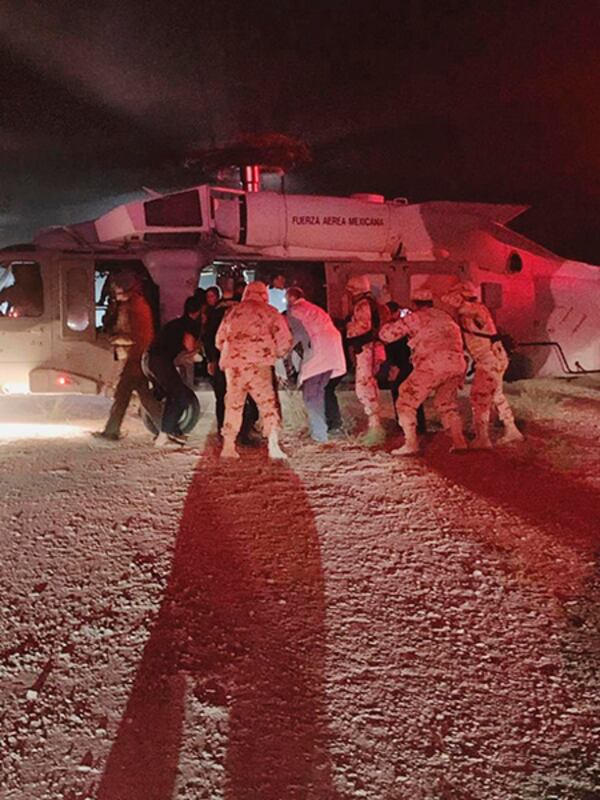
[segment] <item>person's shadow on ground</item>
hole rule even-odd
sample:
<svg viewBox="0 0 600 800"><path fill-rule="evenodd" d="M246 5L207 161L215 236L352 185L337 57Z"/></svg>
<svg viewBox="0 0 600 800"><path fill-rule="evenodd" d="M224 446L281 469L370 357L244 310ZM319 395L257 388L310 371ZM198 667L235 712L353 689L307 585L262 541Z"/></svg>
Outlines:
<svg viewBox="0 0 600 800"><path fill-rule="evenodd" d="M147 643L98 791L98 800L170 800L174 793L184 726L186 679L195 685L195 695L228 709L228 736L223 795L230 800L280 800L300 798L327 800L337 796L332 786L327 737L327 723L324 696L324 586L319 544L314 519L299 478L286 466L266 463L261 453L245 455L243 462L222 464L208 455L199 463L189 489L177 538L172 570L157 619Z"/></svg>
<svg viewBox="0 0 600 800"><path fill-rule="evenodd" d="M600 492L579 474L577 452L582 443L574 436L562 436L561 445L565 452L565 464L553 464L544 458L536 442L557 435L551 430L546 430L542 425L529 424L528 429L529 440L506 447L498 446L489 451L473 451L462 454L450 454L440 436L425 451L425 461L429 467L446 479L464 487L493 505L504 508L519 517L525 523L541 529L562 545L566 545L585 562L600 565ZM550 452L547 446L543 452Z"/></svg>

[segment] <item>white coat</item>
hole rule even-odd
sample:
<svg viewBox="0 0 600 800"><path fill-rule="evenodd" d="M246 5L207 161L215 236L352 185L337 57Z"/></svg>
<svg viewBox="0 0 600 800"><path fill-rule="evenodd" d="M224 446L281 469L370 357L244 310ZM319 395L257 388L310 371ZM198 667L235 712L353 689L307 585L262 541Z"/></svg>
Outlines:
<svg viewBox="0 0 600 800"><path fill-rule="evenodd" d="M303 344L304 352L298 380L298 385L315 376L326 372L331 371L331 379L346 374L346 363L341 334L337 329L328 313L318 306L302 298L297 301L288 309L287 314L296 344L299 340Z"/></svg>

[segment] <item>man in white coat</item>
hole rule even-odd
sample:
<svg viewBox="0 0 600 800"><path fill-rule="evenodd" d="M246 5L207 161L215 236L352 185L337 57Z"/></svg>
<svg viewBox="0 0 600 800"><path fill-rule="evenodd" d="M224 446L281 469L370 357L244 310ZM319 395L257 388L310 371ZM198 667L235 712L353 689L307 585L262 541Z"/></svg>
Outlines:
<svg viewBox="0 0 600 800"><path fill-rule="evenodd" d="M318 306L306 300L302 289L298 287L290 287L287 292L288 311L286 316L294 337L294 344L301 343L303 350L302 361L298 379L308 416L311 436L315 441L323 443L328 442L328 433L325 409L325 390L330 380L341 376L347 371L341 335L328 313Z"/></svg>

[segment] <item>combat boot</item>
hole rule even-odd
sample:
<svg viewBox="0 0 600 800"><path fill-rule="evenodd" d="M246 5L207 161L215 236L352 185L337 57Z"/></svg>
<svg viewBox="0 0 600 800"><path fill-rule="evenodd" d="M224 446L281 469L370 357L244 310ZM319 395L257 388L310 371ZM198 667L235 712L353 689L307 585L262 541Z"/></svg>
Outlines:
<svg viewBox="0 0 600 800"><path fill-rule="evenodd" d="M461 418L452 421L449 426L449 430L452 441L450 452L460 452L468 449L468 446L464 436Z"/></svg>
<svg viewBox="0 0 600 800"><path fill-rule="evenodd" d="M505 432L499 441L500 444L504 444L523 441L524 437L515 424L514 420L510 421L504 421Z"/></svg>
<svg viewBox="0 0 600 800"><path fill-rule="evenodd" d="M415 416L406 414L398 413L398 420L400 427L401 425L405 438L405 442L403 446L391 451L391 455L404 456L418 455L420 451L419 443L417 433L417 425Z"/></svg>
<svg viewBox="0 0 600 800"><path fill-rule="evenodd" d="M385 443L385 431L378 415L373 414L368 417L368 431L362 435L359 440L360 444L370 447Z"/></svg>
<svg viewBox="0 0 600 800"><path fill-rule="evenodd" d="M278 431L275 429L270 432L268 436L268 453L270 459L277 460L288 460L288 456L281 448L279 444Z"/></svg>
<svg viewBox="0 0 600 800"><path fill-rule="evenodd" d="M221 458L232 459L240 459L240 456L235 446L235 441L230 439L224 439L224 441L220 456Z"/></svg>
<svg viewBox="0 0 600 800"><path fill-rule="evenodd" d="M475 431L476 433L475 438L470 445L471 449L492 449L492 443L489 436L489 425L488 420L481 420L475 423Z"/></svg>

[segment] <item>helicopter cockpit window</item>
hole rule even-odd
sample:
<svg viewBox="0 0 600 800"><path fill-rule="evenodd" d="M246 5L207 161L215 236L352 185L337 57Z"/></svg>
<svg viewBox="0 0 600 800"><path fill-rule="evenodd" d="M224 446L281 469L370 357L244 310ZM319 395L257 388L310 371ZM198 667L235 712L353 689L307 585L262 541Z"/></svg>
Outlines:
<svg viewBox="0 0 600 800"><path fill-rule="evenodd" d="M89 308L90 300L90 291L88 274L84 271L78 268L68 270L66 286L66 304L67 308L66 321L67 327L72 331L81 332L86 330L90 324L90 312Z"/></svg>
<svg viewBox="0 0 600 800"><path fill-rule="evenodd" d="M0 316L9 318L38 317L42 315L44 310L43 289L40 266L36 262L28 261L13 261L8 263L0 263Z"/></svg>

